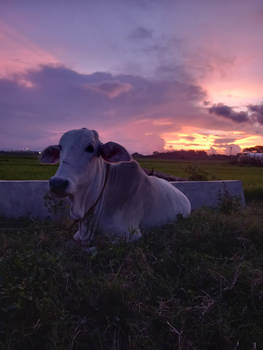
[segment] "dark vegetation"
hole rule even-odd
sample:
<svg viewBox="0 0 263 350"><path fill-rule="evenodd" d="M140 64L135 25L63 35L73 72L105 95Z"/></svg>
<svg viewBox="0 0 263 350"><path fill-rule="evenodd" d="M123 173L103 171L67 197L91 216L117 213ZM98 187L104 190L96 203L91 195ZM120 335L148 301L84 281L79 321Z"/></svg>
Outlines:
<svg viewBox="0 0 263 350"><path fill-rule="evenodd" d="M143 239L133 244L121 243L113 246L106 241L95 256L90 256L68 242L76 228L70 228L69 224L60 225L24 220L13 221L1 220L0 239L0 349L20 349L151 349L261 349L263 342L263 314L262 310L263 296L263 206L252 204L245 210L223 203L221 211L199 210L190 217L147 233Z"/></svg>
<svg viewBox="0 0 263 350"><path fill-rule="evenodd" d="M226 155L223 155L217 154L209 156L205 151L185 150L177 150L175 151L156 152L158 151L153 152L153 154L149 155L144 155L137 153L132 154L135 158L156 159L180 160L206 160L210 159L219 160L228 160L234 157L230 157Z"/></svg>
<svg viewBox="0 0 263 350"><path fill-rule="evenodd" d="M243 151L244 152L250 152L263 153L263 146L259 145L257 145L257 146L245 148Z"/></svg>

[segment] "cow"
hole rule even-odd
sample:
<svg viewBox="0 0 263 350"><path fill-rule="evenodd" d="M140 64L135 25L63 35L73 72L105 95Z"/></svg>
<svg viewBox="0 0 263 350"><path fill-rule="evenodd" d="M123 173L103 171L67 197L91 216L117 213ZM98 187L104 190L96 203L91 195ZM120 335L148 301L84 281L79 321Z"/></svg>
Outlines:
<svg viewBox="0 0 263 350"><path fill-rule="evenodd" d="M104 144L100 141L97 131L84 128L66 132L61 138L59 144L50 146L44 149L40 157L40 163L54 164L59 162L59 166L54 176L49 179L50 191L56 196L62 198L67 197L71 203L70 216L79 221L79 227L74 236L75 240L86 246L90 245L98 233L108 235L112 241L123 239L130 241L137 240L142 236L141 229L146 229L175 221L179 213L184 217L188 216L191 211L191 206L187 197L180 191L167 181L153 176L148 176L123 146L114 142L108 142Z"/></svg>

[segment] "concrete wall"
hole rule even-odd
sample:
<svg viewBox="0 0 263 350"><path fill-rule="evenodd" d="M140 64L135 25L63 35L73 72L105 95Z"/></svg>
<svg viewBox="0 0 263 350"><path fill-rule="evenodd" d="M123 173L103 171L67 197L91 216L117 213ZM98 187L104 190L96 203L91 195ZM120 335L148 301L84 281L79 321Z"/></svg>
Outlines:
<svg viewBox="0 0 263 350"><path fill-rule="evenodd" d="M65 209L63 201L53 201L48 198L48 181L0 181L0 216L11 217L18 217L25 216L45 218L49 216L58 218L64 215L68 215L68 208ZM244 195L241 181L230 181L195 181L173 182L171 183L184 193L190 200L193 209L197 209L204 206L216 208L220 203L220 199L226 194L232 197L239 197L242 205L245 205Z"/></svg>
<svg viewBox="0 0 263 350"><path fill-rule="evenodd" d="M238 198L242 206L245 206L245 199L242 185L241 181L235 180L227 180L223 181L190 181L176 182L172 182L172 184L184 193L189 199L191 203L193 209L197 209L203 207L208 207L215 208L219 206L223 198L227 195L233 198Z"/></svg>

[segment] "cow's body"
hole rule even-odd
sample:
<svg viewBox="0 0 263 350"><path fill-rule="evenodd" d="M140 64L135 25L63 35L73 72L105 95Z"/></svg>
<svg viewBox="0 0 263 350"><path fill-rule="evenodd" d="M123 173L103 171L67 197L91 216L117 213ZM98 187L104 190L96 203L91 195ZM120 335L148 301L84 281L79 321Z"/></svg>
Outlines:
<svg viewBox="0 0 263 350"><path fill-rule="evenodd" d="M128 162L122 162L118 164L109 164L108 177L103 193L91 216L81 222L80 229L75 237L83 241L87 241L93 236L94 230L115 236L132 240L140 237L140 229L162 225L168 222L175 221L178 214L186 216L190 213L190 205L189 201L181 192L166 181L153 176L151 177L145 174L137 162L133 160ZM90 205L85 205L85 199L83 202L83 207L79 208L79 199L76 197L78 212L74 212L75 205L73 199L72 208L72 213L74 217L83 218L88 211ZM104 173L106 177L106 164L104 164Z"/></svg>
<svg viewBox="0 0 263 350"><path fill-rule="evenodd" d="M68 153L65 153L65 158L60 160L60 166L55 176L52 181L59 179L66 179L70 181L69 189L65 191L65 195L68 195L71 202L71 216L79 220L79 230L73 237L85 244L89 244L93 239L96 232L109 235L114 239L123 238L129 240L138 239L141 235L141 229L157 226L176 220L178 214L185 216L189 215L191 210L190 202L184 194L165 180L152 176L146 175L137 162L129 156L122 156L119 158L116 154L117 144L113 144L115 148L113 156L109 156L110 151L108 146L102 151L89 159L92 166L87 172L87 180L82 176L82 181L76 181L76 175L70 174L73 166L73 160L69 158ZM71 144L72 153L74 148L74 143Z"/></svg>

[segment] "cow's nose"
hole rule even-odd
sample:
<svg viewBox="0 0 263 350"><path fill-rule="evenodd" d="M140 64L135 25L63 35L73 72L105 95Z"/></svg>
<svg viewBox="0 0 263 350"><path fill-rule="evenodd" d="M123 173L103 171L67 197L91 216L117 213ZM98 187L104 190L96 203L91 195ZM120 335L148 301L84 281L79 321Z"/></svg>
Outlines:
<svg viewBox="0 0 263 350"><path fill-rule="evenodd" d="M57 177L52 177L49 181L50 190L54 193L60 196L64 196L67 194L66 191L69 185L69 181L65 179Z"/></svg>

